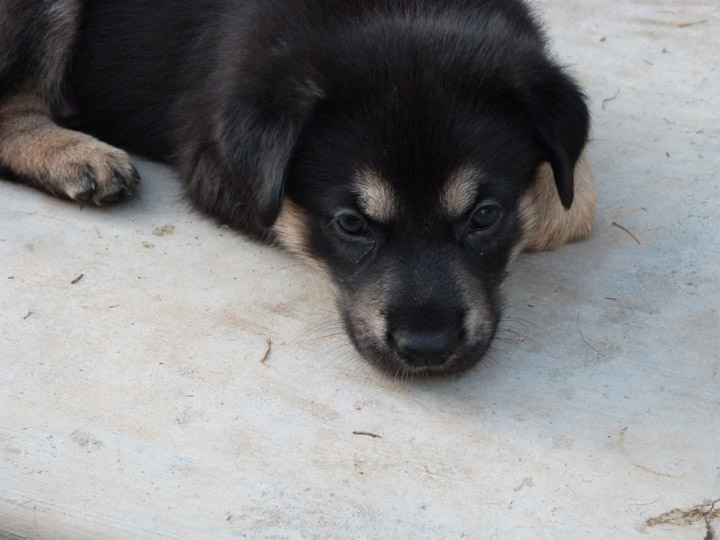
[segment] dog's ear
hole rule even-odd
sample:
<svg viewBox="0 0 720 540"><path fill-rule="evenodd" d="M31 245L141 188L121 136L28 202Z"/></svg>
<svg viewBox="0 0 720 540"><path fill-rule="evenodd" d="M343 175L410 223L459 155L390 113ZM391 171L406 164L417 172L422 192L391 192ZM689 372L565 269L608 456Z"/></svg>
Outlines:
<svg viewBox="0 0 720 540"><path fill-rule="evenodd" d="M269 227L275 222L282 207L287 173L299 136L315 105L322 97L322 92L316 84L300 74L290 72L272 64L242 77L224 97L216 135L220 145L220 149L235 180L241 183L252 207L247 210L254 213L262 226Z"/></svg>
<svg viewBox="0 0 720 540"><path fill-rule="evenodd" d="M587 141L590 119L584 96L576 84L555 65L546 64L541 71L525 74L527 85L522 97L525 106L534 124L539 144L546 160L550 163L553 171L555 182L560 199L565 209L570 208L574 197L574 171L576 163Z"/></svg>

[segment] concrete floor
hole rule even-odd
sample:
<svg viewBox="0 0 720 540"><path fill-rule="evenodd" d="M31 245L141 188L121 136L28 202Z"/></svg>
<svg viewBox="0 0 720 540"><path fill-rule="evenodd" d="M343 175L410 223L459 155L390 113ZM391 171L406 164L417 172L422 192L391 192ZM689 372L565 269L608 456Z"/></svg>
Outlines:
<svg viewBox="0 0 720 540"><path fill-rule="evenodd" d="M635 1L553 0L540 2L556 51L572 66L592 100L594 127L590 155L600 183L599 223L593 239L551 253L521 257L508 286L508 317L492 352L483 364L462 378L404 384L379 374L359 358L340 331L328 286L316 272L277 250L254 245L187 209L170 170L140 160L144 186L138 200L112 209L80 208L10 183L0 182L0 539L249 538L601 538L718 539L720 524L720 472L720 44L720 10L716 0ZM273 347L264 364L267 338Z"/></svg>

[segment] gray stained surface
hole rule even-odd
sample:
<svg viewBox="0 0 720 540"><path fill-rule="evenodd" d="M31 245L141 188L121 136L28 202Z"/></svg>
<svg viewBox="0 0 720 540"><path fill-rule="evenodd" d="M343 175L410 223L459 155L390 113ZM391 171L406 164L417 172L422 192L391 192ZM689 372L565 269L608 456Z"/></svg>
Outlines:
<svg viewBox="0 0 720 540"><path fill-rule="evenodd" d="M583 83L592 101L594 128L590 156L599 180L600 203L597 230L591 240L550 253L521 257L507 286L508 312L496 345L482 365L461 378L407 384L378 374L357 356L340 330L328 285L318 273L278 250L254 245L187 209L171 170L140 161L144 184L138 200L103 211L61 202L21 186L0 182L0 539L249 538L602 538L717 539L720 526L720 478L720 9L716 1L633 1L553 0L540 3L555 49Z"/></svg>

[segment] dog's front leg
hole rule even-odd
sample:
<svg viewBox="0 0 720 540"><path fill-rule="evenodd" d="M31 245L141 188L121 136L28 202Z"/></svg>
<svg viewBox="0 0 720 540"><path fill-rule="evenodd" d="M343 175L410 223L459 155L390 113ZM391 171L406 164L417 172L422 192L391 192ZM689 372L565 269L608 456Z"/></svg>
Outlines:
<svg viewBox="0 0 720 540"><path fill-rule="evenodd" d="M75 43L80 20L81 0L0 0L0 176L44 190L60 197L100 204L114 201L131 194L137 185L138 176L127 154L90 136L58 126L51 115L51 108L63 102L63 80Z"/></svg>
<svg viewBox="0 0 720 540"><path fill-rule="evenodd" d="M132 165L128 154L85 134L60 127L54 122L45 103L31 94L20 94L0 104L0 175L43 190L60 197L98 204L113 202L133 194L140 176Z"/></svg>

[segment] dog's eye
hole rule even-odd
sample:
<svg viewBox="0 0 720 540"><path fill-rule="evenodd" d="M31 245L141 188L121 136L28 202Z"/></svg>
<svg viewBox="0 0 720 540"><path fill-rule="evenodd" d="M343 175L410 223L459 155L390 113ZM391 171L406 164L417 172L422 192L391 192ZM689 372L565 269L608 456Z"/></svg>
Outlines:
<svg viewBox="0 0 720 540"><path fill-rule="evenodd" d="M349 213L346 213L339 216L336 220L337 225L342 232L352 236L364 236L369 233L369 229L366 223L357 215Z"/></svg>
<svg viewBox="0 0 720 540"><path fill-rule="evenodd" d="M471 232L476 232L488 230L497 222L501 214L501 208L495 204L484 204L476 209L470 220L468 227Z"/></svg>

